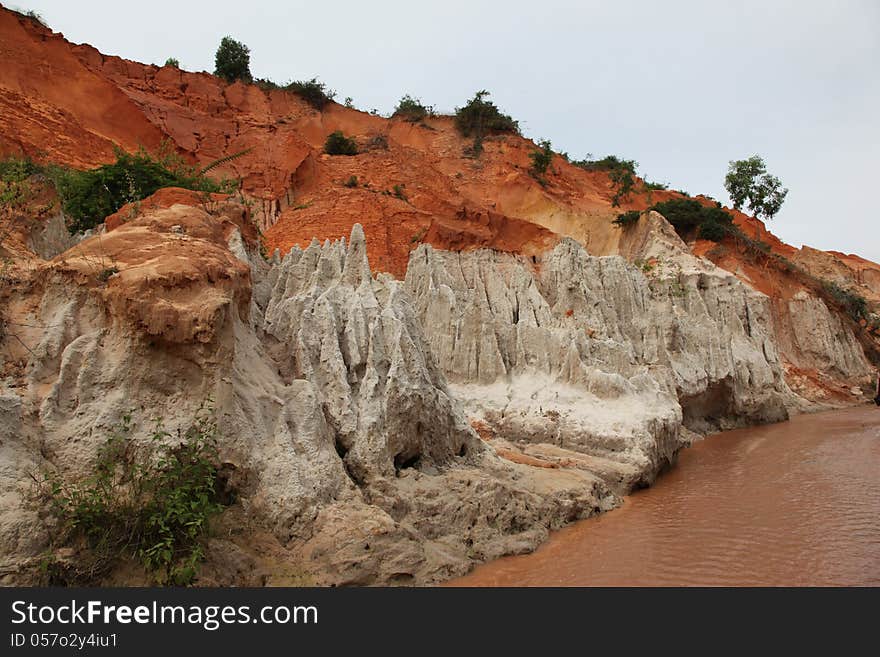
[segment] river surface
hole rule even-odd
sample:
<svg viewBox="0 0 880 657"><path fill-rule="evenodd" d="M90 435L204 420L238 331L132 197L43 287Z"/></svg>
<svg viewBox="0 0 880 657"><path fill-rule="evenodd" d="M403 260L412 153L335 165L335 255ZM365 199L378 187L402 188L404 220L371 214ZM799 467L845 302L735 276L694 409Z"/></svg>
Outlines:
<svg viewBox="0 0 880 657"><path fill-rule="evenodd" d="M697 585L745 586L758 585L880 585L880 410L874 405L796 417L788 422L720 433L699 442L681 453L677 465L660 477L653 487L631 494L620 509L574 524L555 533L533 554L503 558L476 568L472 573L449 584L463 586L632 586Z"/></svg>

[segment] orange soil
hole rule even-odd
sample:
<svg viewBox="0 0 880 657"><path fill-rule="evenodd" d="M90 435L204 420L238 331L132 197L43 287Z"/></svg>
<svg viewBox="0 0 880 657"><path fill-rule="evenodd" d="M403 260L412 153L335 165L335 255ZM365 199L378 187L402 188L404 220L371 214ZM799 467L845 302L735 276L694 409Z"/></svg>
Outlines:
<svg viewBox="0 0 880 657"><path fill-rule="evenodd" d="M153 149L168 138L187 160L204 165L246 151L211 173L238 179L270 251L346 235L355 221L364 224L372 268L402 276L410 251L421 241L446 249L492 248L531 255L552 246L561 235L578 239L594 254L617 253L620 233L609 221L622 211L643 208L680 195L675 192L641 190L619 208L612 207L613 188L606 174L578 168L555 156L543 186L529 172L532 141L513 135L486 138L484 154L477 161L462 156L469 142L458 135L449 117L433 117L420 124L375 116L332 103L319 113L293 94L281 90L265 91L253 85L229 84L209 74L148 65L104 55L88 45L75 45L31 20L3 8L0 21L0 154L25 153L37 159L84 167L111 161L115 145L130 150L140 145ZM832 253L822 268L844 268L837 275L866 287L865 297L880 300L880 266L860 258ZM716 263L742 276L771 296L792 285L731 251ZM747 234L769 243L774 252L795 260L812 271L819 260L780 241L760 221L734 211L734 220ZM326 136L337 129L357 139L361 153L353 157L324 155L322 149ZM160 208L184 198L179 191L161 193L148 202ZM108 227L115 228L133 211L127 207L108 220ZM709 254L713 245L696 243L697 254ZM356 186L344 185L355 176Z"/></svg>

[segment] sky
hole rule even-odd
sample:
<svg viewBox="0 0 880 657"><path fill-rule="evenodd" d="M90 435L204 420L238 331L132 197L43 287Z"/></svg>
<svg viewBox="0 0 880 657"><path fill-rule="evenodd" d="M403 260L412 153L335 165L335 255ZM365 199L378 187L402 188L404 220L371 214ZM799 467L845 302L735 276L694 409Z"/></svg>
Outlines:
<svg viewBox="0 0 880 657"><path fill-rule="evenodd" d="M880 3L876 0L742 0L715 2L682 0L518 1L443 0L439 2L391 1L177 1L22 0L8 4L37 11L52 28L76 43L88 42L103 52L157 65L174 56L187 71L212 70L219 40L227 34L251 47L251 73L280 83L317 76L337 92L337 101L350 96L358 108L390 113L401 96L408 93L444 112L462 105L479 89L488 89L501 109L518 120L526 137L551 140L554 149L577 158L613 154L637 161L643 177L728 203L723 181L730 160L761 154L769 170L790 189L785 205L768 227L788 243L851 252L880 262L880 233L876 201L868 194L880 184Z"/></svg>

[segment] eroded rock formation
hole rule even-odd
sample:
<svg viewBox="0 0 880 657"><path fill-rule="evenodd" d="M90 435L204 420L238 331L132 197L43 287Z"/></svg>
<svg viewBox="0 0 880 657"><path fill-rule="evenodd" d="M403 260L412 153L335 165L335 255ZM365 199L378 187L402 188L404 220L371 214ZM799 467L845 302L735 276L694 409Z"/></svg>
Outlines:
<svg viewBox="0 0 880 657"><path fill-rule="evenodd" d="M349 240L295 250L271 267L256 255L239 207L227 205L210 214L199 207L172 205L86 241L54 259L6 296L4 319L18 327L15 336L28 351L17 351L4 341L4 364L12 375L0 398L3 455L0 536L10 582L33 574L27 567L47 542L45 519L29 497L33 474L53 469L72 480L87 474L99 446L125 413L131 413L142 440L154 416L162 417L169 429L186 426L204 399L212 398L223 429L222 457L240 481L240 508L272 536L280 559L300 566L315 583L404 583L433 581L465 572L473 562L534 548L551 528L613 506L618 499L599 478L584 470L553 473L500 459L474 432L433 358L403 284L386 275L372 278L362 230L356 225Z"/></svg>
<svg viewBox="0 0 880 657"><path fill-rule="evenodd" d="M0 215L0 582L30 582L52 524L33 496L34 479L51 470L72 481L88 472L107 434L130 412L141 441L157 416L172 430L186 426L208 398L221 419L223 471L238 497L212 541L202 583L423 584L463 573L475 562L534 548L554 526L613 507L633 487L648 484L698 432L785 418L789 412L863 400L873 372L863 347L873 328L821 296L803 273L880 300L880 266L853 256L789 247L751 218L731 210L735 224L769 250L753 259L731 243L683 242L662 216L650 212L624 230L610 222L620 212L683 196L640 184L618 209L607 172L586 170L556 156L541 182L528 172L534 143L518 135L490 135L479 160L461 156L470 143L455 131L451 117L428 117L423 124L383 118L331 103L319 113L293 93L222 81L211 75L140 64L78 46L24 16L0 8L0 152L84 168L113 160L113 147L155 149L166 138L185 159L241 181L240 205L227 197L167 188L114 214L87 239L67 234L53 194L44 188L28 209ZM337 129L355 138L361 150L356 158L323 155L323 139ZM282 251L269 262L258 255L262 239Z"/></svg>

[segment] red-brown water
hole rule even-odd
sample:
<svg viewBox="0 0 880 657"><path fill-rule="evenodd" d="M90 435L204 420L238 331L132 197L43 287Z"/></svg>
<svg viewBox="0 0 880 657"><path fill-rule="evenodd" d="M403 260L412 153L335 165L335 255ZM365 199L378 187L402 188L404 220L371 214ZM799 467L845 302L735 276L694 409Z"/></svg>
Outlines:
<svg viewBox="0 0 880 657"><path fill-rule="evenodd" d="M458 586L717 585L736 586L769 585L880 585L880 408L865 406L846 410L799 416L788 422L721 433L703 440L681 453L677 466L661 476L654 486L631 495L621 508L560 530L533 554L503 558L476 568L470 575L449 583Z"/></svg>

